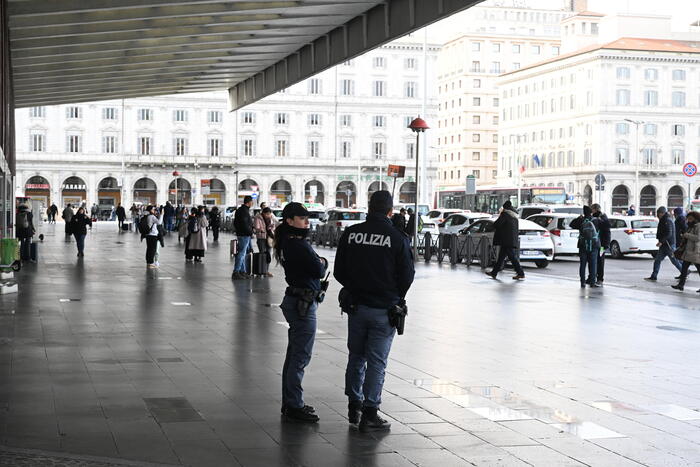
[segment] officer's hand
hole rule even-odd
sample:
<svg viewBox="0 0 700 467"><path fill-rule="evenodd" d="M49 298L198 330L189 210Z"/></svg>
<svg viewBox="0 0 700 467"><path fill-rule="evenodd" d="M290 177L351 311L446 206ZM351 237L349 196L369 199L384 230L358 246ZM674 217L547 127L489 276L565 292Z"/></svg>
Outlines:
<svg viewBox="0 0 700 467"><path fill-rule="evenodd" d="M322 257L319 256L319 260L321 261L324 266L324 269L328 269L328 264L329 266L328 260L326 258Z"/></svg>

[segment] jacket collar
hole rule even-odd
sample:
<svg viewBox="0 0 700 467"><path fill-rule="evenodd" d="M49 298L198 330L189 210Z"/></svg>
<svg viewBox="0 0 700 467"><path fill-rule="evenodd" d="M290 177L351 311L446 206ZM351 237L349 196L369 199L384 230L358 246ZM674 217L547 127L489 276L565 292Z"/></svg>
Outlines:
<svg viewBox="0 0 700 467"><path fill-rule="evenodd" d="M366 216L368 221L380 222L384 222L390 224L391 224L391 222L389 218L385 215L384 215L377 213L370 213Z"/></svg>

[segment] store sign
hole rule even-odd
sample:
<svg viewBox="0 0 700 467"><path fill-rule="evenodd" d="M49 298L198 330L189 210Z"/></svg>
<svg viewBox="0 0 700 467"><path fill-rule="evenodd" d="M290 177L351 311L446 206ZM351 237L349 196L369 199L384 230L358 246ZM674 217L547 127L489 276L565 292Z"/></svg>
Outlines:
<svg viewBox="0 0 700 467"><path fill-rule="evenodd" d="M75 191L84 190L86 189L85 185L73 184L67 184L63 185L63 187L64 190L71 190Z"/></svg>
<svg viewBox="0 0 700 467"><path fill-rule="evenodd" d="M389 177L400 178L404 178L405 176L406 166L397 165L393 165L389 164L387 170L387 174Z"/></svg>
<svg viewBox="0 0 700 467"><path fill-rule="evenodd" d="M48 184L26 184L25 187L25 189L47 190L51 188L50 187Z"/></svg>
<svg viewBox="0 0 700 467"><path fill-rule="evenodd" d="M211 180L209 179L202 179L201 182L201 191L202 195L208 195L210 194Z"/></svg>
<svg viewBox="0 0 700 467"><path fill-rule="evenodd" d="M309 193L312 198L315 198L318 194L318 187L315 185L311 185L309 188Z"/></svg>

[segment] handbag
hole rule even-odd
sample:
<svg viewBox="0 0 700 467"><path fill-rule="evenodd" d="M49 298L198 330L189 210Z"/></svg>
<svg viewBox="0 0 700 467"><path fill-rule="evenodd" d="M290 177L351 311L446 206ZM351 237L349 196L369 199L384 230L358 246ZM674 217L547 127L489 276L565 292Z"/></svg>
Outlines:
<svg viewBox="0 0 700 467"><path fill-rule="evenodd" d="M682 260L683 256L685 252L687 240L683 239L680 246L673 251L673 255L677 260Z"/></svg>

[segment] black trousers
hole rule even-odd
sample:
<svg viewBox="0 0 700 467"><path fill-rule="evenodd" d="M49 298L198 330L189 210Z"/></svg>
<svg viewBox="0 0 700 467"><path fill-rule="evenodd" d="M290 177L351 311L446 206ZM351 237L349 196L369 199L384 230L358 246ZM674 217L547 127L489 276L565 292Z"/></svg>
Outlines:
<svg viewBox="0 0 700 467"><path fill-rule="evenodd" d="M605 254L600 254L598 255L597 264L597 281L602 282L604 281L604 276L605 258Z"/></svg>
<svg viewBox="0 0 700 467"><path fill-rule="evenodd" d="M218 241L219 233L219 226L213 226L215 227L211 227L211 229L213 233L213 241Z"/></svg>
<svg viewBox="0 0 700 467"><path fill-rule="evenodd" d="M271 262L271 255L269 247L266 239L257 239L257 243L258 247L260 253L265 253L267 263L270 264Z"/></svg>
<svg viewBox="0 0 700 467"><path fill-rule="evenodd" d="M500 246L499 253L496 262L492 270L492 273L495 274L499 272L503 269L505 262L506 257L509 259L515 270L518 275L524 275L524 272L520 264L519 259L517 253L517 249L513 247L504 247Z"/></svg>
<svg viewBox="0 0 700 467"><path fill-rule="evenodd" d="M153 264L158 242L158 237L153 235L148 235L150 236L146 236L147 249L146 250L146 260L147 264Z"/></svg>
<svg viewBox="0 0 700 467"><path fill-rule="evenodd" d="M682 286L686 284L685 283L689 274L689 270L691 265L693 265L693 263L687 261L683 261L681 273L681 277L678 284ZM696 264L694 264L695 267L699 274L700 274L700 265Z"/></svg>

